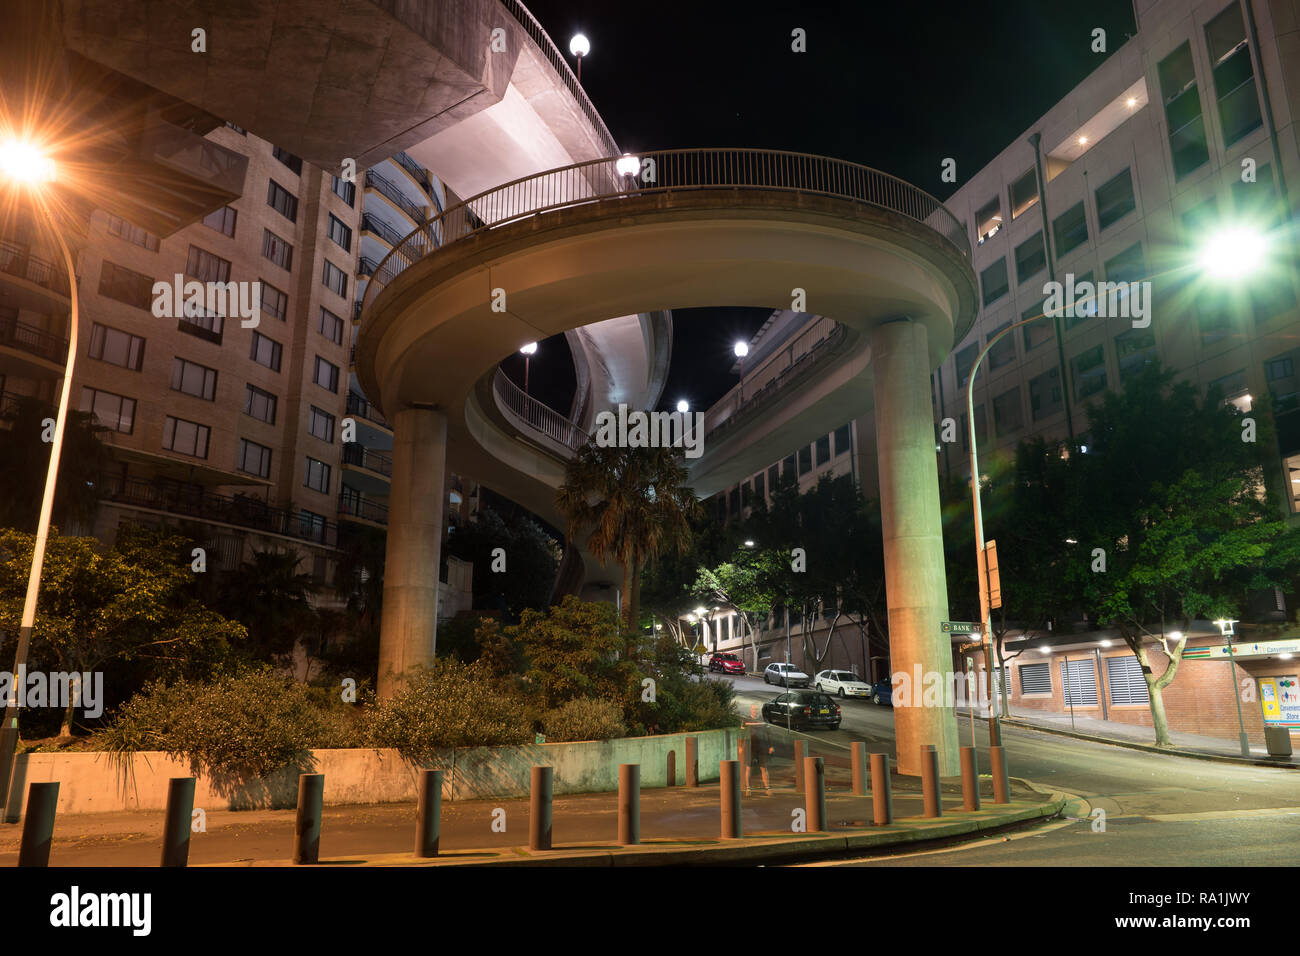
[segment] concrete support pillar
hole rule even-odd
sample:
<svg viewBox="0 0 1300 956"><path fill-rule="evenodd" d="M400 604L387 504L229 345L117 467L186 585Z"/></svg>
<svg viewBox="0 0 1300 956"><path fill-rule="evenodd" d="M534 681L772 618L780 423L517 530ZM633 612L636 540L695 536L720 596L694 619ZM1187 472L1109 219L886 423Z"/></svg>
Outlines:
<svg viewBox="0 0 1300 956"><path fill-rule="evenodd" d="M900 701L895 694L894 716L899 773L909 775L920 774L919 755L922 744L935 744L942 776L959 774L957 723L952 706L923 706L924 677L929 674L947 675L953 668L949 636L940 631L941 622L947 619L946 582L931 397L926 326L902 319L872 329L875 413L890 640L890 672L908 674L910 700Z"/></svg>
<svg viewBox="0 0 1300 956"><path fill-rule="evenodd" d="M432 661L435 649L441 540L444 521L447 418L444 411L428 408L399 409L392 421L394 436L377 690L380 698L389 698L396 692L400 675L412 667Z"/></svg>

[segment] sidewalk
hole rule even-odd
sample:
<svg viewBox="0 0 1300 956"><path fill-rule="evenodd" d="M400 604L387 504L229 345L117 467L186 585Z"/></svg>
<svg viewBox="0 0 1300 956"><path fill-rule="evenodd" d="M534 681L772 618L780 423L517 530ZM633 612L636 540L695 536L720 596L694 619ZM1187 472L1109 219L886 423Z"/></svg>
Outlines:
<svg viewBox="0 0 1300 956"><path fill-rule="evenodd" d="M887 827L872 826L872 796L855 797L848 790L848 771L828 768L827 819L831 833L792 833L793 810L804 808L803 796L792 788L792 769L773 765L771 794L742 795L743 840L721 840L718 784L641 791L641 846L617 846L617 793L555 797L552 814L554 850L536 853L528 852L528 800L479 800L442 803L440 858L425 861L412 856L416 808L413 803L330 807L327 779L321 836L321 864L378 865L548 864L555 865L743 865L800 859L855 850L954 838L1053 816L1066 804L1066 795L1046 792L1013 778L1010 805L993 805L990 778L982 779L983 809L972 813L962 812L959 779L942 782L943 817L924 819L918 778L893 776L895 824ZM68 815L55 820L51 866L158 866L164 814L155 812ZM206 831L191 835L190 865L287 866L293 843L295 812L289 811L214 811L206 815ZM0 866L15 865L22 827L0 825Z"/></svg>
<svg viewBox="0 0 1300 956"><path fill-rule="evenodd" d="M1084 716L1076 713L1072 719L1070 714L1026 708L1013 705L1009 708L1013 717L1001 720L1007 726L1021 726L1068 736L1138 749L1203 759L1211 759L1265 766L1300 767L1300 757L1294 754L1290 757L1270 757L1262 745L1251 745L1251 758L1241 756L1239 741L1177 731L1169 732L1175 746L1171 749L1159 748L1154 745L1154 731L1151 727ZM976 719L987 718L987 711L976 709ZM963 718L969 714L969 710L960 708L958 712Z"/></svg>

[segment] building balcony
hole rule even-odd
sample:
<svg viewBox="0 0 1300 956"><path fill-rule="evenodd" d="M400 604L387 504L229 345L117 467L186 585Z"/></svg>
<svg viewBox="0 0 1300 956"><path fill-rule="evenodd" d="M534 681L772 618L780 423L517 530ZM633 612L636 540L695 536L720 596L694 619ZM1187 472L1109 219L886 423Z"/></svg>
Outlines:
<svg viewBox="0 0 1300 956"><path fill-rule="evenodd" d="M355 494L344 494L339 495L338 508L338 515L340 519L364 522L379 526L386 526L388 518L388 509L386 505L367 499Z"/></svg>
<svg viewBox="0 0 1300 956"><path fill-rule="evenodd" d="M57 369L61 369L67 357L68 340L62 337L19 321L16 317L16 312L0 310L0 348L10 349L36 357L50 363Z"/></svg>
<svg viewBox="0 0 1300 956"><path fill-rule="evenodd" d="M405 237L397 231L372 214L363 212L361 226L362 230L370 232L390 246L397 246Z"/></svg>
<svg viewBox="0 0 1300 956"><path fill-rule="evenodd" d="M0 273L20 279L54 293L65 299L69 297L69 287L66 269L46 259L31 255L27 246L0 239Z"/></svg>
<svg viewBox="0 0 1300 956"><path fill-rule="evenodd" d="M425 211L403 195L399 188L386 178L377 174L371 170L367 170L365 177L365 188L377 191L388 199L410 218L413 225L418 225L426 219Z"/></svg>
<svg viewBox="0 0 1300 956"><path fill-rule="evenodd" d="M392 471L392 459L358 443L348 443L343 446L343 453L342 460L344 465L364 469L391 479Z"/></svg>
<svg viewBox="0 0 1300 956"><path fill-rule="evenodd" d="M392 160L404 169L426 193L432 193L432 181L428 172L404 152L399 152L393 156Z"/></svg>
<svg viewBox="0 0 1300 956"><path fill-rule="evenodd" d="M381 428L391 432L391 426L383 415L361 395L356 392L349 391L346 404L346 414L366 421Z"/></svg>

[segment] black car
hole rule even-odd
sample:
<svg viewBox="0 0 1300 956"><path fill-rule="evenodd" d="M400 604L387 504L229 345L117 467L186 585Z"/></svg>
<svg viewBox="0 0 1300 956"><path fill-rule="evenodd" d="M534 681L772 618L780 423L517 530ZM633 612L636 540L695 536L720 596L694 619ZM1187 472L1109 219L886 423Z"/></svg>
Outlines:
<svg viewBox="0 0 1300 956"><path fill-rule="evenodd" d="M797 728L820 728L838 729L842 718L840 706L827 694L809 690L797 690L784 693L763 705L762 712L764 719L770 723Z"/></svg>

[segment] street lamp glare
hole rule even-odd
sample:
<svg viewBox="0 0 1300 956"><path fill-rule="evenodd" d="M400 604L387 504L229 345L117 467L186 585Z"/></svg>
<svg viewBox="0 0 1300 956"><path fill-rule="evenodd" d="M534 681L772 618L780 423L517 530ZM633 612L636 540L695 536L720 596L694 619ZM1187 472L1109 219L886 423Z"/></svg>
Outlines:
<svg viewBox="0 0 1300 956"><path fill-rule="evenodd" d="M6 180L32 184L48 183L55 179L55 163L36 146L28 142L20 140L7 140L0 143L0 175Z"/></svg>
<svg viewBox="0 0 1300 956"><path fill-rule="evenodd" d="M744 540L744 546L751 548L755 546L755 541L751 539Z"/></svg>
<svg viewBox="0 0 1300 956"><path fill-rule="evenodd" d="M1267 244L1264 235L1253 228L1238 226L1224 229L1208 237L1201 247L1197 260L1200 268L1214 279L1230 280L1243 278L1258 269L1264 259Z"/></svg>
<svg viewBox="0 0 1300 956"><path fill-rule="evenodd" d="M1183 642L1186 638L1186 635L1182 632L1177 630L1169 632L1169 637L1177 643Z"/></svg>
<svg viewBox="0 0 1300 956"><path fill-rule="evenodd" d="M521 347L519 351L522 355L530 356L536 353L538 348L538 342L531 342Z"/></svg>
<svg viewBox="0 0 1300 956"><path fill-rule="evenodd" d="M748 355L749 349L748 344L742 341L737 341L734 345L733 350L735 355L739 358L743 358Z"/></svg>
<svg viewBox="0 0 1300 956"><path fill-rule="evenodd" d="M708 613L708 609L702 606L695 609L695 614L702 618Z"/></svg>
<svg viewBox="0 0 1300 956"><path fill-rule="evenodd" d="M689 403L684 399L677 401L676 410L680 413L687 413L690 408Z"/></svg>
<svg viewBox="0 0 1300 956"><path fill-rule="evenodd" d="M616 161L616 169L619 175L626 176L635 176L638 172L640 168L640 162L639 158L630 154L625 154Z"/></svg>
<svg viewBox="0 0 1300 956"><path fill-rule="evenodd" d="M590 50L590 43L588 39L585 35L578 33L573 36L570 41L569 48L572 55L579 58L587 55Z"/></svg>

